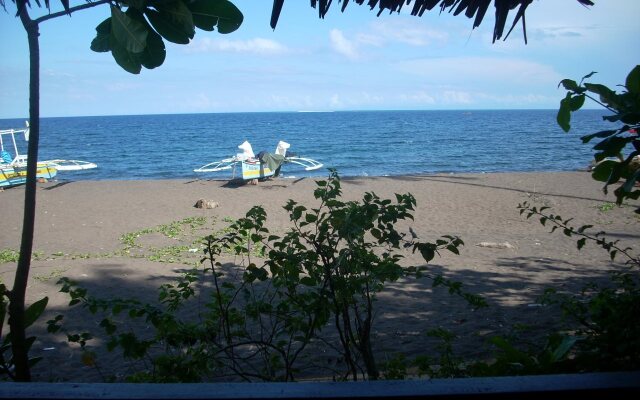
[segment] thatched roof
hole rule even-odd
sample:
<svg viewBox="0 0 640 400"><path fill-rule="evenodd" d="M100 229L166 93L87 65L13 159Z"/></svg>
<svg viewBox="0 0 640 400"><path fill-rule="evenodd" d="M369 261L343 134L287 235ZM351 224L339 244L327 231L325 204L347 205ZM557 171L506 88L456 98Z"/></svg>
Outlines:
<svg viewBox="0 0 640 400"><path fill-rule="evenodd" d="M480 26L492 1L488 0L368 0L367 5L373 10L377 7L377 15L379 16L386 11L391 13L400 11L405 4L408 8L412 4L411 15L422 17L423 13L437 8L441 12L448 11L456 15L463 14L469 18L474 18L473 28ZM516 14L510 29L505 38L506 39L517 23L522 20L525 44L527 42L525 16L526 9L534 0L494 0L495 18L493 41L501 39L510 12L515 10ZM333 0L311 0L310 6L318 9L319 17L323 19L333 3ZM275 30L285 0L274 0L270 26ZM341 11L344 12L350 0L337 0L341 4ZM583 5L588 6L595 5L591 0L575 0ZM352 0L359 5L363 5L366 0Z"/></svg>

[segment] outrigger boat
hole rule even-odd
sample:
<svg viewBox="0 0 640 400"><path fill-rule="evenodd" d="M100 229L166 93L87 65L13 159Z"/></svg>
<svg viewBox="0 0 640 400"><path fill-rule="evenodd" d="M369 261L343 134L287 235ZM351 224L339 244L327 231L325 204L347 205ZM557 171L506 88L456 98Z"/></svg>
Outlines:
<svg viewBox="0 0 640 400"><path fill-rule="evenodd" d="M0 163L0 188L10 187L20 185L26 183L27 171L26 165L22 166L13 166L5 165L5 163ZM57 169L54 167L38 161L36 176L39 179L46 179L48 180L54 178L57 174Z"/></svg>
<svg viewBox="0 0 640 400"><path fill-rule="evenodd" d="M28 123L25 129L18 129L0 130L0 188L15 186L26 183L27 167L27 155L20 154L16 140L16 134L23 134L25 142L29 140L29 128ZM95 163L77 160L65 160L58 159L54 160L40 161L37 164L36 178L48 180L52 179L57 175L58 171L73 171L90 169L98 167ZM10 138L11 143L5 143Z"/></svg>
<svg viewBox="0 0 640 400"><path fill-rule="evenodd" d="M312 171L321 168L323 164L315 160L303 157L299 157L293 154L286 155L291 144L281 141L279 142L276 148L275 153L261 152L256 156L253 151L251 144L246 141L237 147L244 151L233 157L210 163L194 170L199 173L208 172L218 172L228 170L232 170L232 178L235 178L237 168L241 167L241 179L246 180L261 179L273 176L278 176L282 165L288 163L295 164L304 167L305 171Z"/></svg>

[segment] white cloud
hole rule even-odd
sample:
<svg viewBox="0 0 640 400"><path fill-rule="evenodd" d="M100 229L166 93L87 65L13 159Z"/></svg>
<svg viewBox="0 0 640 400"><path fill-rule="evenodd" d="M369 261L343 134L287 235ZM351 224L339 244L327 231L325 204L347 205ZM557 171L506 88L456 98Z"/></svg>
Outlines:
<svg viewBox="0 0 640 400"><path fill-rule="evenodd" d="M420 20L413 18L408 19L396 20L388 20L378 19L374 22L370 24L368 30L359 32L352 35L353 39L348 38L341 30L337 29L330 30L330 45L333 50L351 60L363 60L364 47L380 47L399 44L415 47L422 47L429 46L435 43L443 44L449 41L449 34L446 32L427 28Z"/></svg>
<svg viewBox="0 0 640 400"><path fill-rule="evenodd" d="M448 42L449 36L448 32L426 28L424 21L414 18L410 19L394 20L386 19L388 20L377 19L371 26L373 33L360 36L362 39L371 42L372 38L376 38L381 43L399 43L421 47L429 45L435 42L440 43Z"/></svg>
<svg viewBox="0 0 640 400"><path fill-rule="evenodd" d="M201 93L196 93L186 98L183 105L184 110L194 110L198 112L215 111L221 106L220 102L211 99L211 98L208 94L200 92Z"/></svg>
<svg viewBox="0 0 640 400"><path fill-rule="evenodd" d="M536 29L528 33L528 37L541 41L547 39L555 40L559 38L581 38L585 36L585 31L589 31L589 28L563 27L550 27L544 28Z"/></svg>
<svg viewBox="0 0 640 400"><path fill-rule="evenodd" d="M448 58L420 59L401 62L397 63L397 68L406 73L418 76L430 83L447 82L454 82L458 85L465 84L499 85L504 86L513 84L522 85L556 85L563 78L553 68L547 65L519 59L484 57L452 57Z"/></svg>
<svg viewBox="0 0 640 400"><path fill-rule="evenodd" d="M341 30L336 29L332 29L330 33L330 41L332 49L350 59L355 60L359 58L359 55L355 44L344 36Z"/></svg>
<svg viewBox="0 0 640 400"><path fill-rule="evenodd" d="M465 105L473 103L473 97L471 93L463 91L447 90L442 93L442 101L444 104L448 104Z"/></svg>
<svg viewBox="0 0 640 400"><path fill-rule="evenodd" d="M42 75L46 77L57 78L74 78L74 75L66 72L63 72L50 69L45 69L42 74Z"/></svg>
<svg viewBox="0 0 640 400"><path fill-rule="evenodd" d="M142 88L144 86L138 83L128 82L110 82L103 85L105 90L109 92L128 92L137 90Z"/></svg>
<svg viewBox="0 0 640 400"><path fill-rule="evenodd" d="M329 103L332 108L339 109L343 106L341 99L340 101L340 96L337 94L333 94L330 99Z"/></svg>
<svg viewBox="0 0 640 400"><path fill-rule="evenodd" d="M402 94L398 97L402 103L418 104L425 105L432 105L436 103L436 100L433 95L423 91L413 93L407 94Z"/></svg>
<svg viewBox="0 0 640 400"><path fill-rule="evenodd" d="M374 107L379 108L385 103L385 97L384 95L367 91L353 92L346 91L339 94L335 93L328 97L326 103L330 109L348 109L369 108Z"/></svg>
<svg viewBox="0 0 640 400"><path fill-rule="evenodd" d="M204 38L202 39L196 39L187 46L186 51L192 53L221 52L228 52L264 55L277 55L286 53L289 51L287 47L276 41L269 39L261 38L257 38L246 40L239 40L217 39Z"/></svg>
<svg viewBox="0 0 640 400"><path fill-rule="evenodd" d="M307 95L295 93L296 94L266 94L266 101L264 102L270 109L281 110L292 110L313 109L315 105L312 99Z"/></svg>

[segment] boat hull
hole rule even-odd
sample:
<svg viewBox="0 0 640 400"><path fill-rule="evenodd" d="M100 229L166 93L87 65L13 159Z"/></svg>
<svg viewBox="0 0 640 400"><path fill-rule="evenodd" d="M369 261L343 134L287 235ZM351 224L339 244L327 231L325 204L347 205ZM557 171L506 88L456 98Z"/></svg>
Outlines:
<svg viewBox="0 0 640 400"><path fill-rule="evenodd" d="M0 166L0 187L10 187L20 185L26 183L27 171L26 166ZM49 180L54 178L57 174L57 169L53 166L42 163L38 163L37 167L36 178Z"/></svg>
<svg viewBox="0 0 640 400"><path fill-rule="evenodd" d="M266 163L261 163L259 160L254 161L242 161L242 179L245 180L259 179L269 177L274 175L274 171L269 168Z"/></svg>

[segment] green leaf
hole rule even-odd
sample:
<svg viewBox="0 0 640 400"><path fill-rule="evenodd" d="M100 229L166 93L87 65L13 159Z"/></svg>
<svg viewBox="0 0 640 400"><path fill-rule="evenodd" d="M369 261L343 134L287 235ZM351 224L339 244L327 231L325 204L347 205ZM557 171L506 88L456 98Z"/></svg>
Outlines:
<svg viewBox="0 0 640 400"><path fill-rule="evenodd" d="M617 109L619 104L620 104L619 97L616 93L607 87L601 84L595 84L585 83L585 87L590 91L599 95L602 102L613 107Z"/></svg>
<svg viewBox="0 0 640 400"><path fill-rule="evenodd" d="M586 243L586 238L582 238L577 241L577 247L579 251Z"/></svg>
<svg viewBox="0 0 640 400"><path fill-rule="evenodd" d="M455 245L451 244L446 247L450 252L451 252L457 255L459 255L460 254L458 249Z"/></svg>
<svg viewBox="0 0 640 400"><path fill-rule="evenodd" d="M28 364L30 368L34 367L35 365L43 359L43 357L33 357L28 359Z"/></svg>
<svg viewBox="0 0 640 400"><path fill-rule="evenodd" d="M582 95L578 95L571 98L569 103L570 109L570 110L574 112L580 109L583 105L585 101L585 95L581 94Z"/></svg>
<svg viewBox="0 0 640 400"><path fill-rule="evenodd" d="M148 33L147 28L141 23L112 5L111 10L112 21L111 22L111 31L112 39L116 41L125 51L132 53L139 53L145 50ZM112 40L112 46L116 48Z"/></svg>
<svg viewBox="0 0 640 400"><path fill-rule="evenodd" d="M106 333L110 335L114 333L117 329L117 326L111 322L112 321L106 318L101 321L99 325L104 328Z"/></svg>
<svg viewBox="0 0 640 400"><path fill-rule="evenodd" d="M595 150L602 151L602 157L608 157L617 156L624 148L628 143L634 140L633 138L629 137L612 136L603 140L597 144L592 148Z"/></svg>
<svg viewBox="0 0 640 400"><path fill-rule="evenodd" d="M194 37L195 32L195 28L193 16L188 7L181 1L174 2L157 6L156 10L146 9L145 12L150 22L159 34L166 39L177 44L188 44L190 40Z"/></svg>
<svg viewBox="0 0 640 400"><path fill-rule="evenodd" d="M430 262L435 256L435 250L430 246L426 245L422 245L418 247L421 254L423 258L426 262Z"/></svg>
<svg viewBox="0 0 640 400"><path fill-rule="evenodd" d="M619 162L612 160L604 160L596 165L592 172L592 178L597 181L606 182L609 178L614 168L618 166Z"/></svg>
<svg viewBox="0 0 640 400"><path fill-rule="evenodd" d="M635 186L637 181L640 180L640 169L636 170L632 176L628 178L622 187L623 191L627 193L629 193L633 192Z"/></svg>
<svg viewBox="0 0 640 400"><path fill-rule="evenodd" d="M110 35L104 35L98 34L93 40L90 45L90 49L95 52L106 52L111 51L110 39Z"/></svg>
<svg viewBox="0 0 640 400"><path fill-rule="evenodd" d="M24 317L24 328L31 326L41 315L44 311L47 305L48 301L48 297L44 297L44 298L34 303L26 309Z"/></svg>
<svg viewBox="0 0 640 400"><path fill-rule="evenodd" d="M618 132L618 130L607 130L603 131L601 131L591 134L580 137L584 145L594 138L603 138L608 137Z"/></svg>
<svg viewBox="0 0 640 400"><path fill-rule="evenodd" d="M127 11L127 15L139 22L147 29L148 34L145 49L140 53L136 53L135 56L138 60L145 68L152 69L162 65L166 57L166 52L163 40L159 34L154 31L144 18L143 14L135 9L131 8Z"/></svg>
<svg viewBox="0 0 640 400"><path fill-rule="evenodd" d="M186 6L192 11L194 23L197 27L206 31L213 31L217 24L218 32L224 34L233 32L239 28L243 21L243 15L239 9L233 4L226 0L196 0Z"/></svg>
<svg viewBox="0 0 640 400"><path fill-rule="evenodd" d="M111 35L111 17L106 19L96 27L97 35L93 40L90 47L91 50L97 52L104 52L111 51L110 39Z"/></svg>
<svg viewBox="0 0 640 400"><path fill-rule="evenodd" d="M146 6L147 0L126 0L124 3L136 9L141 10Z"/></svg>
<svg viewBox="0 0 640 400"><path fill-rule="evenodd" d="M581 226L577 231L579 233L583 233L584 231L593 227L593 225L583 225L585 226Z"/></svg>
<svg viewBox="0 0 640 400"><path fill-rule="evenodd" d="M553 350L552 357L552 362L557 362L563 359L574 345L575 345L578 340L578 337L572 336L564 336L560 344Z"/></svg>
<svg viewBox="0 0 640 400"><path fill-rule="evenodd" d="M297 221L298 220L301 218L303 212L307 210L306 209L304 206L296 206L293 210L292 215L292 219Z"/></svg>
<svg viewBox="0 0 640 400"><path fill-rule="evenodd" d="M558 87L562 86L567 90L577 92L579 91L579 87L577 83L573 80L568 79L564 79L559 83Z"/></svg>
<svg viewBox="0 0 640 400"><path fill-rule="evenodd" d="M628 75L626 79L625 85L629 93L640 94L640 65L636 65Z"/></svg>
<svg viewBox="0 0 640 400"><path fill-rule="evenodd" d="M560 106L557 116L557 122L560 127L566 132L570 131L571 109L571 93L567 93L566 97L560 101Z"/></svg>
<svg viewBox="0 0 640 400"><path fill-rule="evenodd" d="M111 17L108 17L103 21L95 28L97 33L100 34L110 34L111 32Z"/></svg>
<svg viewBox="0 0 640 400"><path fill-rule="evenodd" d="M316 283L314 279L310 277L306 276L300 279L300 283L303 285L313 287L311 286L315 286Z"/></svg>
<svg viewBox="0 0 640 400"><path fill-rule="evenodd" d="M122 46L117 43L112 43L112 48L111 52L114 59L124 70L133 74L139 74L141 70L142 65L138 57L134 54L129 52Z"/></svg>
<svg viewBox="0 0 640 400"><path fill-rule="evenodd" d="M152 69L160 66L164 63L166 56L166 52L165 48L164 43L159 35L154 32L150 34L147 40L147 46L144 52L140 54L140 61L143 66L148 69Z"/></svg>

